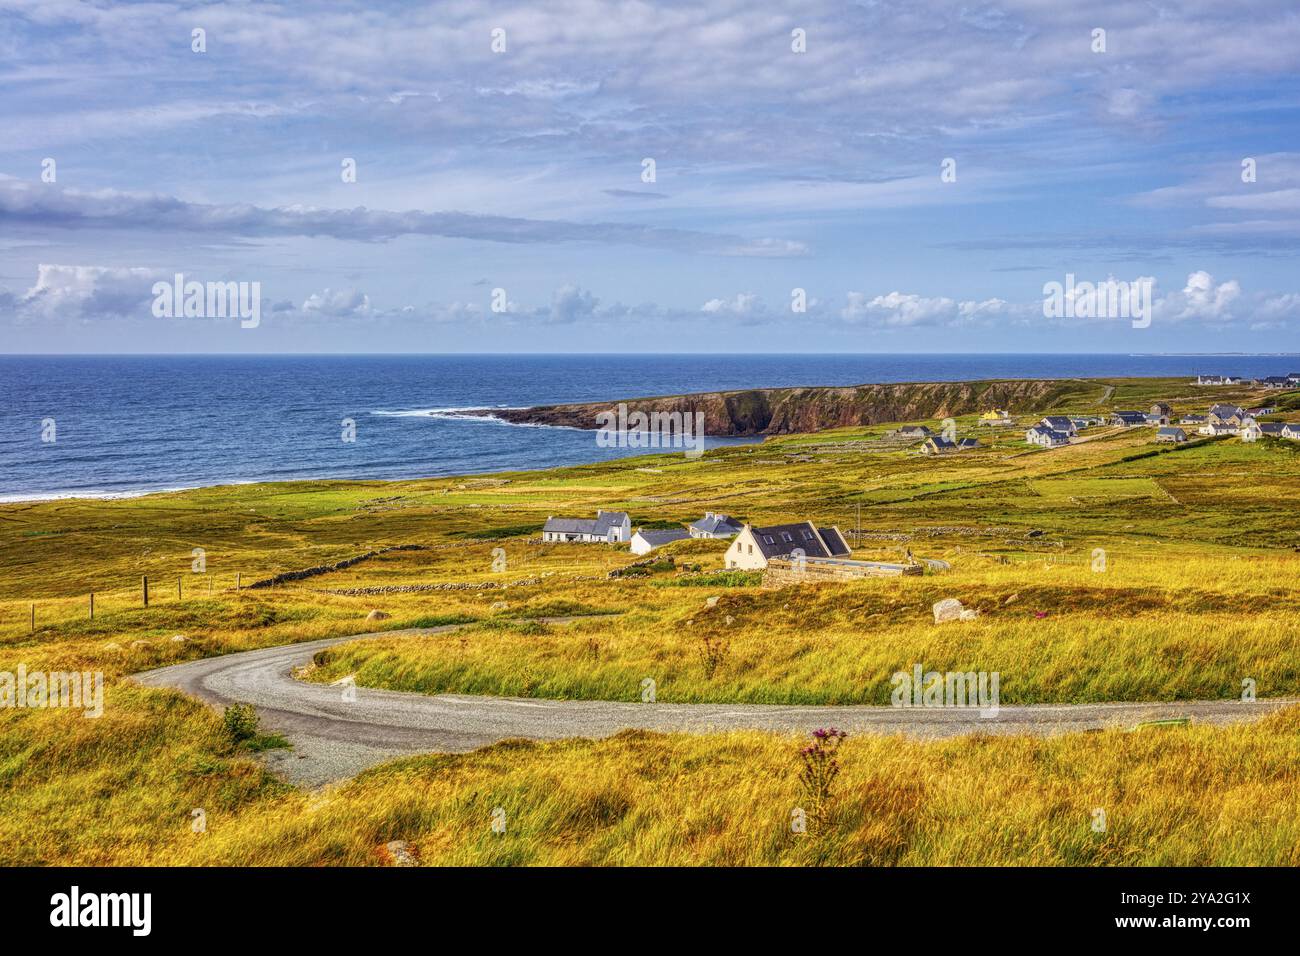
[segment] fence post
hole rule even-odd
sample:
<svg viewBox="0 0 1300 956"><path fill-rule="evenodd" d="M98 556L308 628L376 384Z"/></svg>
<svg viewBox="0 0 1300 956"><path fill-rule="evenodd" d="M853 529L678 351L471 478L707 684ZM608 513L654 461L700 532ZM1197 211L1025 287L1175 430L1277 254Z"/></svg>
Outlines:
<svg viewBox="0 0 1300 956"><path fill-rule="evenodd" d="M94 592L92 591L89 596L89 617L92 621L94 618Z"/></svg>
<svg viewBox="0 0 1300 956"><path fill-rule="evenodd" d="M35 630L35 605L33 602L30 606L30 629L33 634Z"/></svg>
<svg viewBox="0 0 1300 956"><path fill-rule="evenodd" d="M239 572L237 572L236 577L236 591L240 590L241 583L240 585L241 576Z"/></svg>
<svg viewBox="0 0 1300 956"><path fill-rule="evenodd" d="M146 574L142 578L142 587L143 605L146 609L148 606L148 579Z"/></svg>
<svg viewBox="0 0 1300 956"><path fill-rule="evenodd" d="M177 583L177 595L179 601L182 597L182 576L178 576Z"/></svg>

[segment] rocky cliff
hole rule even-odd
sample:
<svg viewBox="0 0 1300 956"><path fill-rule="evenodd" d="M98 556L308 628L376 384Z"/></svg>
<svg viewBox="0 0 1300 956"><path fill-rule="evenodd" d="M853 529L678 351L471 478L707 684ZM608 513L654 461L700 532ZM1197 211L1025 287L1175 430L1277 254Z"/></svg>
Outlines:
<svg viewBox="0 0 1300 956"><path fill-rule="evenodd" d="M979 382L878 384L843 387L799 387L717 392L617 400L607 402L542 406L525 409L471 410L463 414L493 416L517 424L540 424L592 429L599 427L597 417L624 402L629 412L704 414L704 433L715 436L748 436L814 432L827 428L925 420L971 414L996 407L1009 409L1014 413L1047 408L1070 386L1061 380L1014 380Z"/></svg>

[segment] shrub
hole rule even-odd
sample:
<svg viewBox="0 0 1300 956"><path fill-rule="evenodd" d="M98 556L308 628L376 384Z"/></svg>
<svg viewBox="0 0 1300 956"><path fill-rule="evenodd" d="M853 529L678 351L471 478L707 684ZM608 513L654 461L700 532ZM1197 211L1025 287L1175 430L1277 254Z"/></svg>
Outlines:
<svg viewBox="0 0 1300 956"><path fill-rule="evenodd" d="M223 733L229 743L233 746L237 746L254 738L257 733L259 719L254 709L251 705L243 703L235 703L225 709L222 726Z"/></svg>

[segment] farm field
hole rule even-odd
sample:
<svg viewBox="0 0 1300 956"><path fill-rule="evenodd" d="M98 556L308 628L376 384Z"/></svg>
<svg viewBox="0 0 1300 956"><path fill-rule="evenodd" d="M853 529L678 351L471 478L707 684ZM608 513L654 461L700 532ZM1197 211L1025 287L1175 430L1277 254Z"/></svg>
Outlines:
<svg viewBox="0 0 1300 956"><path fill-rule="evenodd" d="M465 623L455 633L349 641L319 653L303 679L411 692L636 702L650 677L659 703L890 704L891 674L913 668L1000 673L1002 704L1234 700L1248 683L1259 698L1300 697L1300 443L1228 438L1155 446L1152 429L1093 428L1080 443L1047 451L1026 446L1022 429L981 429L968 417L956 423L983 447L933 459L885 437L894 426L840 429L712 450L697 459L667 454L547 471L396 482L303 482L230 486L120 500L71 500L0 505L0 671L102 671L107 685L103 718L89 720L74 711L8 709L0 713L0 826L6 863L385 864L397 839L423 864L1296 864L1300 707L1246 725L1171 727L1035 738L974 736L933 742L855 734L840 747L841 773L819 832L795 839L785 821L800 797L798 737L758 732L687 735L630 731L602 741L508 742L469 754L408 757L320 791L287 785L261 763L261 753L292 742L232 732L219 713L178 693L131 685L133 672L248 649L383 630ZM639 560L619 546L541 543L540 528L549 515L591 516L599 508L629 511L634 526L672 526L718 510L757 525L805 519L848 533L856 558L898 562L907 552L950 565L923 575L762 589L758 573L722 572L726 541L680 541ZM1108 407L1145 407L1157 396L1193 408L1169 380L1113 380ZM1083 381L1048 410L1096 411L1103 385ZM935 625L930 606L951 597L980 612L975 620ZM366 556L348 566L266 586L259 581ZM1092 808L1105 807L1112 823L1102 835L1088 827ZM504 838L489 826L498 806L509 821ZM205 832L193 832L193 809L203 808ZM1195 410L1220 396L1201 388Z"/></svg>

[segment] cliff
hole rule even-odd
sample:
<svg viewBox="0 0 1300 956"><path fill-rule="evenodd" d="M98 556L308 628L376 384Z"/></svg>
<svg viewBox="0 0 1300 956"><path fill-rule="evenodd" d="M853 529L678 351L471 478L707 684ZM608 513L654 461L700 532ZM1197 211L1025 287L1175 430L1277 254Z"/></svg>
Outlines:
<svg viewBox="0 0 1300 956"><path fill-rule="evenodd" d="M597 415L625 402L629 412L692 414L703 411L705 434L716 436L748 436L814 432L829 428L924 420L971 414L996 407L1009 409L1014 413L1047 408L1068 391L1077 391L1078 383L1059 380L1016 380L1008 381L934 383L903 383L834 387L795 387L718 392L533 407L528 409L470 410L465 415L493 416L516 424L539 424L597 429Z"/></svg>

